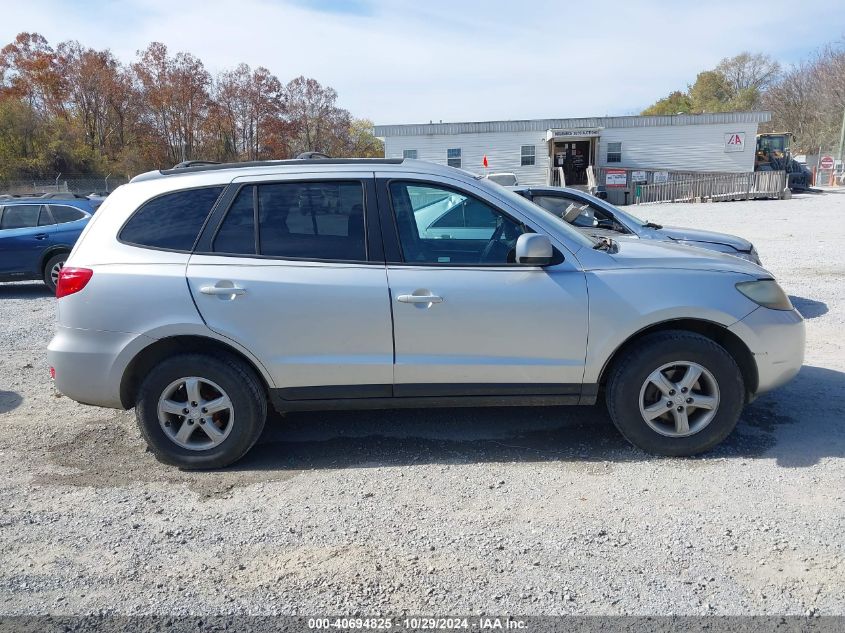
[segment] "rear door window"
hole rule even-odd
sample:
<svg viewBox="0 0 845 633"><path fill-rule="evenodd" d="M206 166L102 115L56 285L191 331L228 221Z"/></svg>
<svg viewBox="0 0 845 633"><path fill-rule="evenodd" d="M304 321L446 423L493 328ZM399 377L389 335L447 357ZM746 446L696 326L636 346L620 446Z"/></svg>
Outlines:
<svg viewBox="0 0 845 633"><path fill-rule="evenodd" d="M213 252L296 259L348 261L366 261L364 206L364 191L361 181L323 181L279 183L244 186L234 200L214 239L212 248ZM256 218L259 222L256 235Z"/></svg>
<svg viewBox="0 0 845 633"><path fill-rule="evenodd" d="M366 261L364 206L364 195L362 182L325 181L268 184L258 186L259 247L262 255L268 256L325 260Z"/></svg>
<svg viewBox="0 0 845 633"><path fill-rule="evenodd" d="M120 233L120 240L126 243L146 247L180 251L191 251L208 214L225 187L219 186L177 191L159 196L142 205L129 220Z"/></svg>
<svg viewBox="0 0 845 633"><path fill-rule="evenodd" d="M34 204L32 205L10 205L5 207L0 222L0 230L29 228L38 226L39 215L42 205Z"/></svg>

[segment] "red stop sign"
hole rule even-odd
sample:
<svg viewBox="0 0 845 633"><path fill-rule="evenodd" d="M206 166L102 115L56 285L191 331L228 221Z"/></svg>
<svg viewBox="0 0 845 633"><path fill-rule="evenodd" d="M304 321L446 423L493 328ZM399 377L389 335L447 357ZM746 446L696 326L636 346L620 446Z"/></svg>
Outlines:
<svg viewBox="0 0 845 633"><path fill-rule="evenodd" d="M820 161L819 165L821 170L830 170L834 168L834 158L831 156L823 156Z"/></svg>

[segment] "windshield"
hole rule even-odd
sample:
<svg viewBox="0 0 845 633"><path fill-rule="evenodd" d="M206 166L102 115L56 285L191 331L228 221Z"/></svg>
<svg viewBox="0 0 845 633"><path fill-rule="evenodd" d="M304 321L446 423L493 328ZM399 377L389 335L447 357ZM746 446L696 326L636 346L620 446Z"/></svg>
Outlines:
<svg viewBox="0 0 845 633"><path fill-rule="evenodd" d="M551 214L541 207L537 205L518 194L510 190L495 184L488 179L478 179L478 186L486 189L491 193L498 196L503 197L514 206L525 212L529 217L536 216L538 210L542 211L543 217L552 219L560 230L568 238L578 245L591 248L596 244L595 240L583 234L562 219Z"/></svg>
<svg viewBox="0 0 845 633"><path fill-rule="evenodd" d="M589 195L589 199L591 203L610 211L617 220L632 230L636 226L642 227L646 225L647 221L643 220L626 210L623 210L602 199L595 196ZM587 198L588 194L582 193Z"/></svg>

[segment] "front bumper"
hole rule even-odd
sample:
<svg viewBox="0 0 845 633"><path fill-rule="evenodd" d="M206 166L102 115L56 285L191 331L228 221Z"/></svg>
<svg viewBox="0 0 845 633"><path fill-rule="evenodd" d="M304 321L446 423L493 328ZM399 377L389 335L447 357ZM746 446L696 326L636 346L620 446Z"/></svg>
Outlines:
<svg viewBox="0 0 845 633"><path fill-rule="evenodd" d="M120 384L125 368L126 350L139 345L139 335L130 333L80 329L58 326L55 334L48 346L48 363L55 371L55 386L61 393L78 402L104 407L123 408L120 396Z"/></svg>
<svg viewBox="0 0 845 633"><path fill-rule="evenodd" d="M802 366L805 348L805 328L803 319L797 310L785 311L759 307L743 319L728 328L745 342L753 354L758 374L758 384L754 395L758 395L779 387L794 377Z"/></svg>

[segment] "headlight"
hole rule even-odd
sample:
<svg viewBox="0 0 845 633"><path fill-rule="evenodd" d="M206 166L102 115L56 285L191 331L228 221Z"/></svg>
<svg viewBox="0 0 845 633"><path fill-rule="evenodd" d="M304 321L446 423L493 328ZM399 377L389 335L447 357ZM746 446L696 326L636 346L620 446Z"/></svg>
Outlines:
<svg viewBox="0 0 845 633"><path fill-rule="evenodd" d="M776 281L769 279L741 282L736 284L737 290L754 302L760 305L771 309L780 310L790 310L794 309L789 298Z"/></svg>

